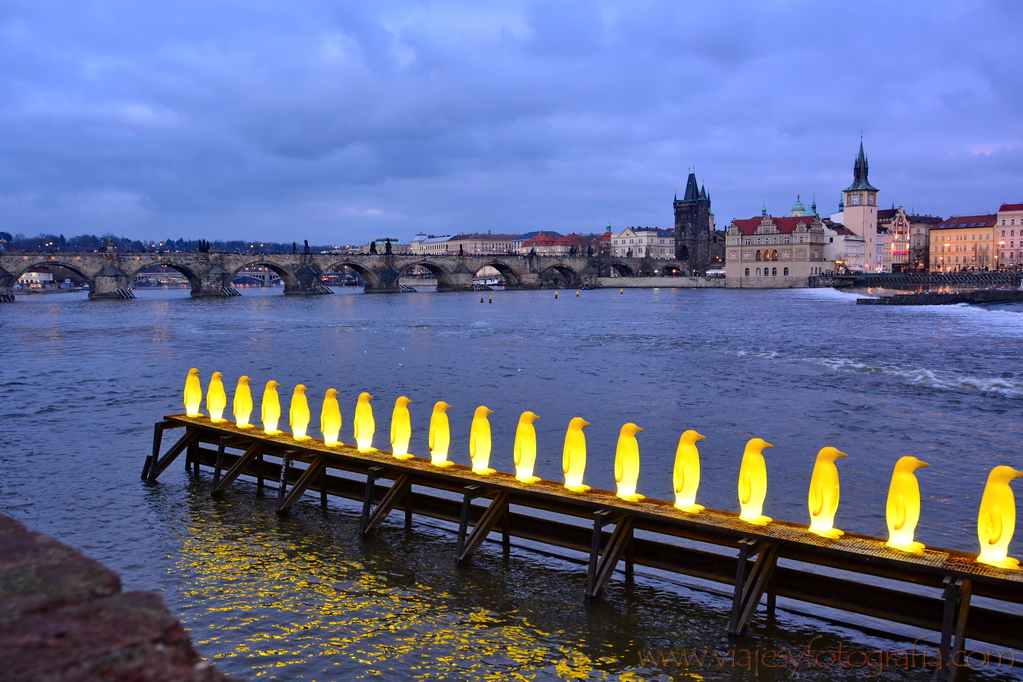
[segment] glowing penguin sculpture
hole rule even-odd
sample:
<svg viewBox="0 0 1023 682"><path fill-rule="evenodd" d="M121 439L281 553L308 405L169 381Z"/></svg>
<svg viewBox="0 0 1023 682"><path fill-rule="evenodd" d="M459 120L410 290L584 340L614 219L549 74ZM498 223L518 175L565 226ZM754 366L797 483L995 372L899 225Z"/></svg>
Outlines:
<svg viewBox="0 0 1023 682"><path fill-rule="evenodd" d="M705 508L701 505L696 504L696 496L700 482L701 472L699 451L696 442L706 438L694 430L687 430L680 437L676 453L673 476L673 485L675 493L675 508L691 513L697 513Z"/></svg>
<svg viewBox="0 0 1023 682"><path fill-rule="evenodd" d="M228 421L222 417L227 405L227 399L226 394L222 380L222 374L219 372L214 372L212 376L207 390L206 401L206 405L212 422L219 423Z"/></svg>
<svg viewBox="0 0 1023 682"><path fill-rule="evenodd" d="M823 537L836 539L844 535L843 531L834 528L834 521L839 503L840 491L839 473L834 460L848 455L832 447L825 447L819 451L811 478L808 499L810 518L809 531Z"/></svg>
<svg viewBox="0 0 1023 682"><path fill-rule="evenodd" d="M488 475L494 473L494 469L488 468L492 445L490 425L487 416L493 412L483 405L476 409L471 426L469 443L469 447L473 474Z"/></svg>
<svg viewBox="0 0 1023 682"><path fill-rule="evenodd" d="M249 381L249 377L242 375L238 380L233 399L233 412L235 419L235 424L237 428L246 429L254 426L249 422L253 408L253 403Z"/></svg>
<svg viewBox="0 0 1023 682"><path fill-rule="evenodd" d="M307 389L304 385L299 384L295 387L292 398L289 411L289 424L292 429L293 439L297 441L309 440L312 438L307 435L308 426L311 418L307 398L305 394Z"/></svg>
<svg viewBox="0 0 1023 682"><path fill-rule="evenodd" d="M431 454L431 464L438 467L452 467L454 463L447 459L450 443L450 433L449 420L446 412L451 406L443 401L438 401L434 406L429 427L429 446Z"/></svg>
<svg viewBox="0 0 1023 682"><path fill-rule="evenodd" d="M923 554L925 545L914 540L915 529L920 516L920 492L915 470L930 465L912 456L904 456L898 460L894 469L886 505L886 514L889 536L886 546L914 554Z"/></svg>
<svg viewBox="0 0 1023 682"><path fill-rule="evenodd" d="M615 465L615 479L617 483L617 496L627 501L635 502L645 498L636 492L640 467L640 453L636 434L644 430L633 423L627 423L621 428L616 450Z"/></svg>
<svg viewBox="0 0 1023 682"><path fill-rule="evenodd" d="M978 519L978 533L981 549L977 562L1008 569L1019 569L1019 560L1007 556L1009 544L1013 538L1016 514L1014 493L1009 485L1013 479L1023 477L1023 473L1008 466L997 466L990 472L982 499Z"/></svg>
<svg viewBox="0 0 1023 682"><path fill-rule="evenodd" d="M202 403L202 389L198 376L200 372L197 368L192 368L188 371L184 391L184 404L187 417L197 417L201 416L200 407Z"/></svg>
<svg viewBox="0 0 1023 682"><path fill-rule="evenodd" d="M342 417L337 399L338 391L332 388L326 391L321 409L320 422L320 430L323 435L323 441L326 446L335 447L342 444L339 440L339 436L342 426Z"/></svg>
<svg viewBox="0 0 1023 682"><path fill-rule="evenodd" d="M746 445L739 473L738 490L741 511L738 518L755 525L767 525L772 519L762 514L763 504L766 497L768 480L766 464L762 451L773 446L759 438L752 438Z"/></svg>
<svg viewBox="0 0 1023 682"><path fill-rule="evenodd" d="M263 395L261 405L261 420L263 424L265 434L270 435L277 435L282 433L278 428L281 411L279 396L276 389L279 385L274 379L267 382Z"/></svg>
<svg viewBox="0 0 1023 682"><path fill-rule="evenodd" d="M401 396L396 400L392 415L390 433L390 442L392 446L392 455L399 459L408 459L413 457L408 451L409 443L411 436L411 419L407 405L413 402L405 396Z"/></svg>
<svg viewBox="0 0 1023 682"><path fill-rule="evenodd" d="M368 392L361 392L358 398L354 416L354 437L356 441L357 449L361 452L373 451L372 443L375 432L375 421L372 408L369 401L373 398Z"/></svg>
<svg viewBox="0 0 1023 682"><path fill-rule="evenodd" d="M582 429L590 424L581 418L577 417L571 420L565 436L563 455L563 469L565 476L565 488L574 492L585 492L591 488L582 483L586 464L586 439Z"/></svg>
<svg viewBox="0 0 1023 682"><path fill-rule="evenodd" d="M516 479L521 482L529 484L541 481L539 477L533 475L536 457L536 433L532 422L540 417L531 411L524 411L520 417L516 431L513 451L516 470Z"/></svg>

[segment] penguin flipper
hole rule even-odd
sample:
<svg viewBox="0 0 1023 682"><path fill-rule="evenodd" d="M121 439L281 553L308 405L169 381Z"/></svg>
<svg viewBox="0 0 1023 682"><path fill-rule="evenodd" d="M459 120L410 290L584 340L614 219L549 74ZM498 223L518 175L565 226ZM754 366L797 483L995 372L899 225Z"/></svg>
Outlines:
<svg viewBox="0 0 1023 682"><path fill-rule="evenodd" d="M675 475L675 479L674 492L679 493L684 489L685 485L685 470L683 466L682 468L676 469Z"/></svg>
<svg viewBox="0 0 1023 682"><path fill-rule="evenodd" d="M621 482L624 476L624 467L623 458L619 456L615 460L614 473L616 482L619 483Z"/></svg>
<svg viewBox="0 0 1023 682"><path fill-rule="evenodd" d="M739 482L739 490L740 502L743 504L748 504L752 495L752 487L749 479L750 475L748 471L744 471L740 477Z"/></svg>
<svg viewBox="0 0 1023 682"><path fill-rule="evenodd" d="M824 497L823 492L818 484L818 486L811 486L810 496L811 516L818 516L822 513L824 505Z"/></svg>
<svg viewBox="0 0 1023 682"><path fill-rule="evenodd" d="M901 530L905 524L907 519L907 512L904 498L901 493L896 496L894 502L895 519L894 528L896 530Z"/></svg>
<svg viewBox="0 0 1023 682"><path fill-rule="evenodd" d="M1003 530L1002 517L1000 505L994 504L992 509L992 513L989 515L990 535L987 542L992 545L997 544L1000 540Z"/></svg>

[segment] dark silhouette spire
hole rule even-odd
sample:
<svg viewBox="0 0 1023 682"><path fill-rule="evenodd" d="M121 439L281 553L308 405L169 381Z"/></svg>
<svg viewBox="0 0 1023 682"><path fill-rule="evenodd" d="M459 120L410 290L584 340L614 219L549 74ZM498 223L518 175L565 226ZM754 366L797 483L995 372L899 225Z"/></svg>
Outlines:
<svg viewBox="0 0 1023 682"><path fill-rule="evenodd" d="M699 200L699 191L696 179L695 173L691 172L688 177L685 193L682 202L695 202Z"/></svg>
<svg viewBox="0 0 1023 682"><path fill-rule="evenodd" d="M868 177L869 165L864 150L862 138L859 150L854 166L854 183L845 191L856 190L872 190L876 191L878 189L869 184Z"/></svg>

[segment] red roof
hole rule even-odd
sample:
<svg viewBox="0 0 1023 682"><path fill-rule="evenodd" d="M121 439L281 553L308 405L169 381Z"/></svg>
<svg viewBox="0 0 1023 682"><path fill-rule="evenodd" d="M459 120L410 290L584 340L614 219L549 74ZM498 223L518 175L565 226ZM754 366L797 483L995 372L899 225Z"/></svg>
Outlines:
<svg viewBox="0 0 1023 682"><path fill-rule="evenodd" d="M1016 204L1002 204L999 210L1000 212L1009 211L1014 211L1023 210L1023 203Z"/></svg>
<svg viewBox="0 0 1023 682"><path fill-rule="evenodd" d="M994 226L996 221L996 216L992 214L987 215L961 216L951 217L933 229L954 229L971 228Z"/></svg>
<svg viewBox="0 0 1023 682"><path fill-rule="evenodd" d="M789 217L770 217L779 232L784 234L794 232L799 223L804 223L808 228L815 219L811 216ZM740 231L743 235L753 235L762 223L762 217L757 217L748 219L737 219L732 222Z"/></svg>
<svg viewBox="0 0 1023 682"><path fill-rule="evenodd" d="M842 224L834 223L826 226L827 228L832 230L840 235L853 236L857 234Z"/></svg>

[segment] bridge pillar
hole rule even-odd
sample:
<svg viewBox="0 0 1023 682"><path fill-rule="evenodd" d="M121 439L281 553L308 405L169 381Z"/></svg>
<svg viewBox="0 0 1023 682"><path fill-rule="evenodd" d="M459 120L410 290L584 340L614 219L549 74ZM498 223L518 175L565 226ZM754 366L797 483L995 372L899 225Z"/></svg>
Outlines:
<svg viewBox="0 0 1023 682"><path fill-rule="evenodd" d="M130 291L131 278L123 271L111 262L89 281L89 298L93 300L116 300L133 298Z"/></svg>
<svg viewBox="0 0 1023 682"><path fill-rule="evenodd" d="M506 290L527 289L540 289L539 274L534 272L524 272L518 274L519 284L512 284L506 276Z"/></svg>
<svg viewBox="0 0 1023 682"><path fill-rule="evenodd" d="M473 291L473 277L474 273L466 267L461 261L451 273L447 282L442 282L438 277L437 292L445 291L449 292L458 291Z"/></svg>
<svg viewBox="0 0 1023 682"><path fill-rule="evenodd" d="M10 302L14 302L15 298L13 291L13 286L15 281L13 275L1 267L0 268L0 303Z"/></svg>
<svg viewBox="0 0 1023 682"><path fill-rule="evenodd" d="M199 276L197 281L192 281L191 297L200 298L222 298L237 295L232 286L232 279L229 272L223 269L219 264L215 264Z"/></svg>
<svg viewBox="0 0 1023 682"><path fill-rule="evenodd" d="M386 267L373 273L375 276L368 276L368 273L362 275L364 286L364 293L400 293L399 279L400 273L391 266L390 262L386 262ZM393 258L388 258L387 261L393 261Z"/></svg>
<svg viewBox="0 0 1023 682"><path fill-rule="evenodd" d="M292 281L282 277L285 285L284 295L289 296L320 295L333 293L329 288L322 284L320 272L307 263L297 270Z"/></svg>

